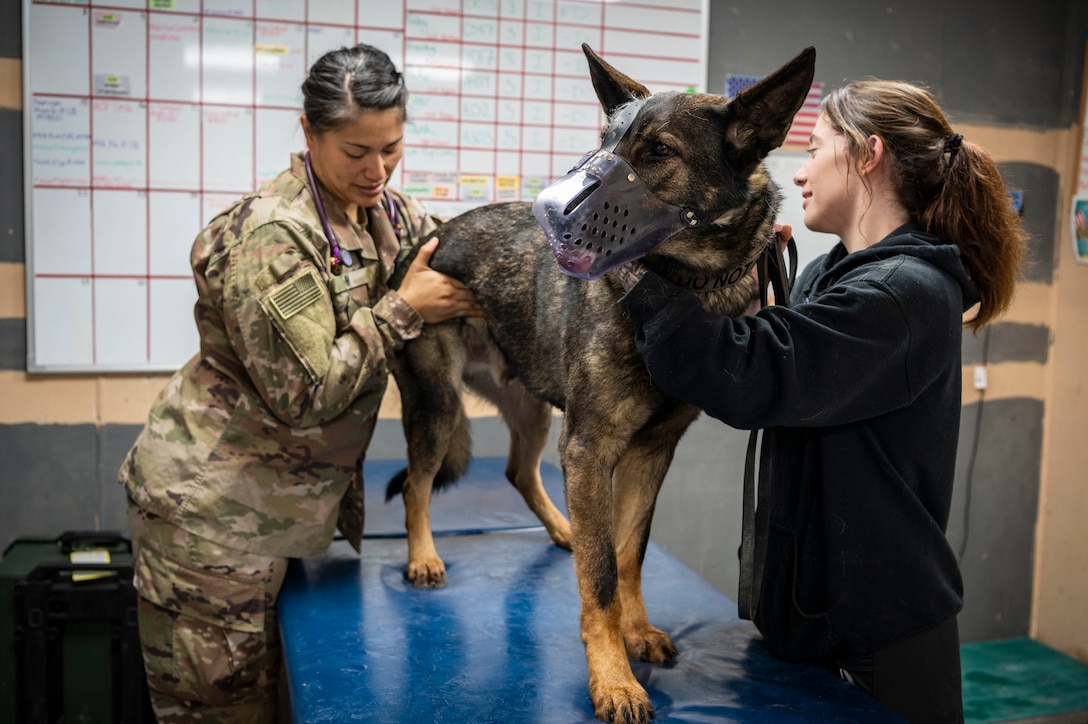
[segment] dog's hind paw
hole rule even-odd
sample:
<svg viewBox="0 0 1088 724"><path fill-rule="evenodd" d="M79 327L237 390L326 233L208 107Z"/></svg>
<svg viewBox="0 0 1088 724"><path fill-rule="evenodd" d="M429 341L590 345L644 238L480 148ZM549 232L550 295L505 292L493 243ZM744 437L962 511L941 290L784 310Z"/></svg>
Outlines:
<svg viewBox="0 0 1088 724"><path fill-rule="evenodd" d="M436 558L428 561L410 561L405 570L405 578L411 582L415 588L439 588L445 586L447 579L445 565L441 559Z"/></svg>
<svg viewBox="0 0 1088 724"><path fill-rule="evenodd" d="M629 659L657 664L669 664L675 661L678 655L678 651L668 634L650 625L647 629L624 635L625 648Z"/></svg>
<svg viewBox="0 0 1088 724"><path fill-rule="evenodd" d="M569 522L564 519L563 525L554 529L548 528L549 535L554 545L563 549L570 551L572 550L572 534Z"/></svg>

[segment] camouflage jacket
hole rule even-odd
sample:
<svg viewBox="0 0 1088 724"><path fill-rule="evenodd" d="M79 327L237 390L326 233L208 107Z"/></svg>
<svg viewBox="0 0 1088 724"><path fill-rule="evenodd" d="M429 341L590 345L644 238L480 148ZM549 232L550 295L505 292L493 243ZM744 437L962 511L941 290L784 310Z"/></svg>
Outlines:
<svg viewBox="0 0 1088 724"><path fill-rule="evenodd" d="M316 210L301 155L294 154L288 169L214 218L193 243L191 261L198 293L195 311L201 350L173 376L152 406L147 423L121 468L120 481L136 504L193 533L236 549L288 557L312 554L329 546L336 527L338 506L349 484L361 491L361 463L387 383L387 357L420 332L423 318L386 284L398 262L436 229L436 223L415 201L397 193L403 243L399 242L382 204L367 210L362 224L348 218L328 193L322 195L334 231L354 262L331 272L330 249Z"/></svg>

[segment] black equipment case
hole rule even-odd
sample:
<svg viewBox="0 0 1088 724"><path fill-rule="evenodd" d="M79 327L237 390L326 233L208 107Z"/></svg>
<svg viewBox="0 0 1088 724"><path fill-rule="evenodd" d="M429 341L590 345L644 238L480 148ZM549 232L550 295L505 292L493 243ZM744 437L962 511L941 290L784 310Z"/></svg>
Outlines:
<svg viewBox="0 0 1088 724"><path fill-rule="evenodd" d="M115 532L68 532L58 538L19 538L10 544L0 560L0 721L21 723L98 722L142 723L154 721L150 708L138 635L136 594L133 584L132 548L128 539ZM74 557L92 558L93 562L72 562Z"/></svg>

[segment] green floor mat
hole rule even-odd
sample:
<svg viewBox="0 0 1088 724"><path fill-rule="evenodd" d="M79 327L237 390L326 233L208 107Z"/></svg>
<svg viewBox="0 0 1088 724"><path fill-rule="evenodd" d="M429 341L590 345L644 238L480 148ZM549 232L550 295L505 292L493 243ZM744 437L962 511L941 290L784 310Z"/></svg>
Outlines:
<svg viewBox="0 0 1088 724"><path fill-rule="evenodd" d="M1088 666L1027 637L965 644L961 646L965 722L969 724L1041 720L1047 717L1059 717L1061 721L1088 721ZM1084 719L1068 716L1075 712L1084 713Z"/></svg>

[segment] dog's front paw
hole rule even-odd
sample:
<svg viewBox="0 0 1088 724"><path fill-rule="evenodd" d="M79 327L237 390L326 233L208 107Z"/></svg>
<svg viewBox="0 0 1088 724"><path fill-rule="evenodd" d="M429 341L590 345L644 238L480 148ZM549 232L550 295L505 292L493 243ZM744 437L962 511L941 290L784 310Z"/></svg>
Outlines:
<svg viewBox="0 0 1088 724"><path fill-rule="evenodd" d="M405 576L415 587L438 588L446 585L446 571L443 561L437 557L420 560L409 561L405 571Z"/></svg>
<svg viewBox="0 0 1088 724"><path fill-rule="evenodd" d="M596 692L591 686L591 696L594 706L594 715L599 720L616 724L646 724L655 718L655 711L647 693L642 687L636 684L633 686L619 687L608 689L602 687Z"/></svg>
<svg viewBox="0 0 1088 724"><path fill-rule="evenodd" d="M648 626L644 629L624 635L625 648L629 659L658 664L668 664L674 662L678 655L678 651L668 634L652 626Z"/></svg>

